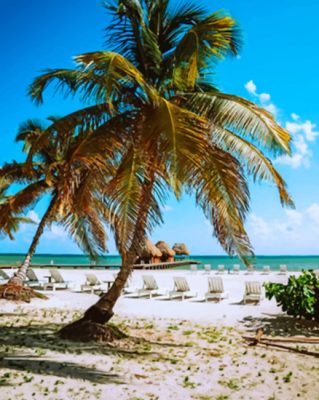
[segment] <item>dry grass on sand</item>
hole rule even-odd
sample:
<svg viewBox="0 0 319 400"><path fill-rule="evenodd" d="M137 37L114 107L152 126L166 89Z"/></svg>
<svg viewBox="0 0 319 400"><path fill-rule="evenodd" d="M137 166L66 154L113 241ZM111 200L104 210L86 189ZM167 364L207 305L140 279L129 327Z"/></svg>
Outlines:
<svg viewBox="0 0 319 400"><path fill-rule="evenodd" d="M55 336L55 332L65 323L78 316L75 312L51 309L45 310L28 309L27 313L21 306L13 312L0 314L0 388L2 400L17 399L78 399L164 400L175 399L219 400L234 399L288 399L319 399L319 359L279 350L247 346L241 336L250 330L254 331L257 325L263 325L268 334L281 334L288 329L293 320L283 317L260 320L246 320L235 327L200 325L194 322L165 319L149 319L115 318L114 323L128 334L128 338L115 342L110 345L91 343L82 344L63 341ZM293 322L294 334L310 334L319 336L318 330L307 330L301 325L297 325ZM319 346L308 345L307 349L319 352Z"/></svg>

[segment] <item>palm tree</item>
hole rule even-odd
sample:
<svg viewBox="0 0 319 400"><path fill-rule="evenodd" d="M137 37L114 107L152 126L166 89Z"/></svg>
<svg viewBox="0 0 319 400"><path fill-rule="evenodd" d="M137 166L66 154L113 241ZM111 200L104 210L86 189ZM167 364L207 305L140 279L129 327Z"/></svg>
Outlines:
<svg viewBox="0 0 319 400"><path fill-rule="evenodd" d="M44 196L48 201L48 205L38 225L34 236L22 265L6 285L1 287L0 294L8 296L19 287L23 286L29 264L38 244L45 227L55 222L63 225L72 237L84 251L94 258L101 252L106 251L106 235L103 222L107 216L102 195L98 188L105 185L114 167L109 163L105 157L101 158L97 152L98 148L103 149L103 154L108 154L108 145L99 143L98 131L94 134L82 131L73 132L63 137L54 129L38 121L29 120L22 124L17 135L17 141L23 141L27 157L26 161L21 163L14 162L4 165L0 170L0 175L6 182L6 187L18 183L22 188L7 198L0 205L1 213L0 230L9 235L16 229L16 222L24 222L29 219L15 217L37 203ZM109 153L109 159L114 159L115 139L112 148ZM51 134L43 138L43 132L50 129ZM17 293L23 293L20 287ZM37 149L37 143L41 143ZM57 125L58 120L54 119Z"/></svg>
<svg viewBox="0 0 319 400"><path fill-rule="evenodd" d="M104 190L110 225L114 232L117 246L122 259L121 270L109 292L87 311L78 324L107 322L113 315L113 308L129 275L144 238L161 219L159 205L170 190L179 198L184 191L194 193L196 201L213 225L215 234L227 253L240 255L244 260L253 251L244 227L244 222L249 206L248 174L256 180L272 182L278 187L281 202L285 205L293 205L283 180L267 156L290 152L290 135L280 127L269 112L242 98L220 92L213 83L212 74L215 63L227 56L238 54L241 42L239 29L233 18L221 12L210 14L202 7L191 3L179 4L172 9L168 0L117 0L104 3L113 20L106 30L107 45L110 50L83 54L74 58L78 68L48 70L33 81L29 93L37 103L43 102L43 92L50 83L55 82L57 89L65 90L66 95L80 95L87 107L62 118L42 133L36 147L55 129L63 136L82 127L92 131L97 130L107 143L111 143L108 136L115 130L120 133L121 149L116 156L116 169ZM65 336L72 335L74 325L62 331Z"/></svg>
<svg viewBox="0 0 319 400"><path fill-rule="evenodd" d="M6 193L11 184L4 178L0 177L0 237L8 237L12 240L14 240L13 234L18 232L20 223L33 223L32 219L18 214L17 212L12 211L10 206L12 197Z"/></svg>

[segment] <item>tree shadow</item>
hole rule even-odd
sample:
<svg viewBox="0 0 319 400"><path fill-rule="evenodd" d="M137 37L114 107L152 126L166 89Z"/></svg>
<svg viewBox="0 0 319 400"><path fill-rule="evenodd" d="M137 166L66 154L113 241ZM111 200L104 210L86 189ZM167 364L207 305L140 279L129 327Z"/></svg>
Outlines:
<svg viewBox="0 0 319 400"><path fill-rule="evenodd" d="M94 383L124 384L126 383L118 374L111 374L104 371L98 370L80 365L72 362L64 362L41 358L31 355L19 355L15 354L9 355L0 353L0 367L3 368L24 371L31 373L49 375L66 378L70 378L88 380Z"/></svg>
<svg viewBox="0 0 319 400"><path fill-rule="evenodd" d="M289 316L285 314L263 314L263 317L246 317L240 321L244 326L247 330L255 332L257 328L262 328L266 335L277 336L283 336L287 337L292 336L297 336L299 335L308 337L311 336L319 336L319 324L318 322L299 319Z"/></svg>
<svg viewBox="0 0 319 400"><path fill-rule="evenodd" d="M128 339L123 339L110 343L88 342L82 342L63 340L56 334L64 325L52 323L48 324L37 324L35 323L31 325L15 326L0 326L0 345L5 346L16 346L22 348L33 349L43 354L43 351L49 350L61 353L74 354L78 355L83 353L111 355L114 354L129 359L140 357L151 357L157 353L148 350L144 352L143 348L131 348L133 344L138 342L136 338L128 336ZM131 345L127 346L129 341Z"/></svg>

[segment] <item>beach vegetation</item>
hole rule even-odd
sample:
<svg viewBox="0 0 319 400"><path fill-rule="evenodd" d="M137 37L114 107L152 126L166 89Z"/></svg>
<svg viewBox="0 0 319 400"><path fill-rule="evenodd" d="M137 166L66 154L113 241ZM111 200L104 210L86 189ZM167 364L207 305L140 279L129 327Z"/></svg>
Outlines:
<svg viewBox="0 0 319 400"><path fill-rule="evenodd" d="M285 182L268 157L290 153L290 134L276 122L272 114L248 100L219 91L213 78L216 63L228 56L238 56L242 43L241 32L237 23L230 15L221 11L212 13L203 6L194 3L182 2L173 7L168 0L110 0L103 3L112 20L106 29L106 50L82 54L75 57L75 69L60 68L47 70L33 81L29 88L29 94L36 103L42 104L44 91L51 85L68 96L76 96L84 103L84 108L51 122L50 126L36 128L34 134L19 132L18 139L23 140L27 158L25 163L11 164L0 169L0 176L28 184L12 198L13 210L21 212L37 202L45 193L50 196L49 206L41 219L28 255L11 284L20 285L44 227L55 222L63 225L85 252L93 256L105 252L105 225L112 230L122 262L121 269L109 291L84 313L83 317L62 329L60 334L64 339L83 340L109 340L113 337L104 325L112 318L114 306L121 294L146 237L163 221L162 208L168 194L174 194L178 200L185 193L193 195L197 204L210 222L223 249L230 255L238 254L246 264L254 252L243 223L249 210L249 197L248 176L259 182L270 182L278 188L279 198L283 205L292 206L293 202L287 190ZM18 202L24 189L30 194L24 202Z"/></svg>
<svg viewBox="0 0 319 400"><path fill-rule="evenodd" d="M319 276L314 271L308 270L310 271L304 271L298 276L290 276L287 284L269 282L264 284L266 297L270 300L275 298L279 306L281 306L283 311L287 312L288 315L299 318L304 318L309 320L313 319L319 322Z"/></svg>

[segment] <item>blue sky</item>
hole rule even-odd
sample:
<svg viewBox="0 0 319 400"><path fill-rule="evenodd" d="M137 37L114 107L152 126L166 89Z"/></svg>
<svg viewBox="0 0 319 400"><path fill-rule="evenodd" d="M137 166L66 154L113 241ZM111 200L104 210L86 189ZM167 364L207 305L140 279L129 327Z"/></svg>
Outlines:
<svg viewBox="0 0 319 400"><path fill-rule="evenodd" d="M248 0L207 2L212 11L223 8L238 20L243 30L245 44L239 58L223 61L216 69L216 81L222 90L245 97L258 103L275 113L278 121L290 131L294 139L293 157L275 160L276 165L285 178L296 203L296 210L281 209L275 189L268 185L251 185L251 212L247 220L246 226L257 254L318 254L319 214L319 189L318 180L319 148L318 144L319 126L318 81L319 56L316 50L319 36L319 25L317 19L319 12L319 3L312 0L270 0L266 2ZM0 0L1 71L0 78L0 164L21 157L20 148L13 140L20 122L30 117L43 118L49 115L63 115L78 107L77 103L64 100L61 95L53 97L49 91L42 107L36 107L26 95L27 86L44 68L72 67L72 56L83 52L103 49L103 30L108 21L100 2L93 0L31 0L27 2L20 0ZM154 232L153 240L164 239L170 243L187 242L193 254L224 254L212 234L211 228L191 198L184 198L179 203L170 198L164 212L165 224ZM39 246L39 252L75 253L80 252L59 227L53 226L52 230L46 231ZM22 226L14 242L5 239L0 242L0 252L21 252L26 251L35 227ZM35 219L42 213L43 202L31 213ZM109 247L110 253L115 253L114 243L110 238Z"/></svg>

